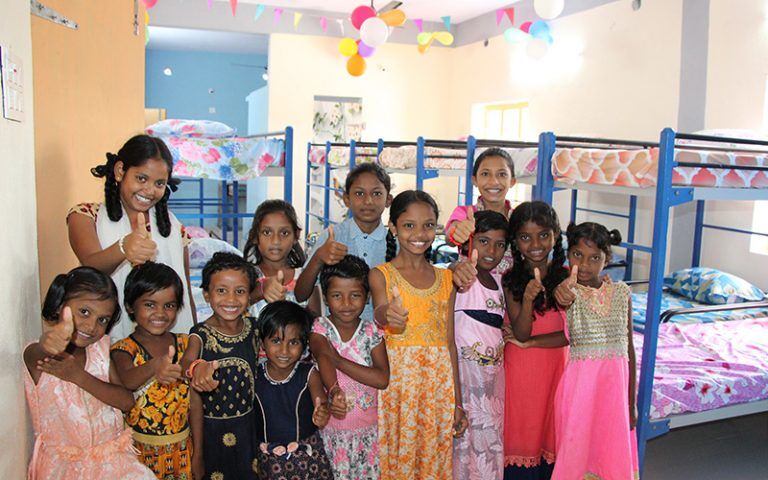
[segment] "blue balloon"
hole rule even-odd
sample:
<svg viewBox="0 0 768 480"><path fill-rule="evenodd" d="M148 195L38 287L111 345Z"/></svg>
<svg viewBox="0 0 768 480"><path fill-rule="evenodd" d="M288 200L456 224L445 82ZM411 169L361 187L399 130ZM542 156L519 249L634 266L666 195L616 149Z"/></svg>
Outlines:
<svg viewBox="0 0 768 480"><path fill-rule="evenodd" d="M535 38L540 38L545 40L550 36L550 28L546 21L541 20L537 20L531 24L529 31L530 35Z"/></svg>

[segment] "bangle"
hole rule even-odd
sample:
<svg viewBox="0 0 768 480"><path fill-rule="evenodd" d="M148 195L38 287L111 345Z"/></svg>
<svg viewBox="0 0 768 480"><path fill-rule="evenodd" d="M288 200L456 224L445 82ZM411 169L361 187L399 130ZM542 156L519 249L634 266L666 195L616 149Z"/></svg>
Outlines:
<svg viewBox="0 0 768 480"><path fill-rule="evenodd" d="M186 377L190 379L193 378L193 374L195 367L202 363L206 363L206 361L202 359L196 359L191 363L186 372Z"/></svg>
<svg viewBox="0 0 768 480"><path fill-rule="evenodd" d="M122 255L126 256L126 253L124 249L124 243L125 239L128 234L121 236L118 242L119 251L120 251Z"/></svg>

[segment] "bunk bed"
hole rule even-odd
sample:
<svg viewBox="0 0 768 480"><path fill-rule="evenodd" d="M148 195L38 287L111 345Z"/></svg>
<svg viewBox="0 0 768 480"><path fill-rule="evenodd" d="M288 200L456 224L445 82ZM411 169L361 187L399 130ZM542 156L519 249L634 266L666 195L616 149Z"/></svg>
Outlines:
<svg viewBox="0 0 768 480"><path fill-rule="evenodd" d="M641 470L647 441L677 427L754 413L768 410L768 306L766 300L722 305L667 305L675 308L664 310L665 269L670 211L675 206L694 201L697 205L692 267L699 267L703 228L713 228L742 234L757 234L745 230L709 225L704 222L704 201L709 200L768 200L768 142L676 133L670 129L663 129L659 143L565 137L558 138L551 132L542 133L539 142L539 165L534 193L535 198L552 203L555 189L575 189L628 195L632 198L627 218L634 229L637 197L648 196L655 199L651 247L636 244L633 239L621 245L629 251L639 251L650 255L650 276L643 318L635 318L634 336L639 369L638 422L637 431ZM725 312L750 312L737 321ZM713 320L711 314L725 315ZM577 208L573 201L572 217Z"/></svg>

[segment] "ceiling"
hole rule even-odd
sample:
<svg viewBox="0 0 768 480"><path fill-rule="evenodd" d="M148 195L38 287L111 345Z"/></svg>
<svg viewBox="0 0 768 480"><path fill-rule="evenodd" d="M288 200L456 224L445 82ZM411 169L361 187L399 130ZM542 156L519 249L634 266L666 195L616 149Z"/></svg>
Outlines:
<svg viewBox="0 0 768 480"><path fill-rule="evenodd" d="M150 26L148 49L163 50L196 51L227 53L251 54L268 55L268 35L203 30Z"/></svg>
<svg viewBox="0 0 768 480"><path fill-rule="evenodd" d="M464 21L509 5L515 3L520 0L403 0L403 4L400 8L406 13L409 18L420 18L426 21L434 21L439 22L443 16L450 16L453 24L460 23ZM280 7L293 10L309 10L340 13L349 13L356 7L362 5L370 5L370 1L362 0L239 0L239 3L258 4L275 7ZM375 8L382 8L390 0L377 0L373 2Z"/></svg>

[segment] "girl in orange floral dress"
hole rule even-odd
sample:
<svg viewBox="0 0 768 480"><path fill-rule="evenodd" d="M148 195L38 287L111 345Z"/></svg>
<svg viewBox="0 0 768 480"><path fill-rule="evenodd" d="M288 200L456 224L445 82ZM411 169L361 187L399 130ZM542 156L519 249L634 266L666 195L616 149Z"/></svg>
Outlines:
<svg viewBox="0 0 768 480"><path fill-rule="evenodd" d="M371 270L369 277L374 307L374 319L385 332L391 375L388 389L379 392L379 434L381 479L426 478L436 480L452 478L452 438L463 434L467 424L462 406L453 325L453 311L454 290L451 271L434 267L427 260L436 232L438 209L434 199L426 192L410 190L400 193L391 203L386 263ZM395 257L395 237L399 243L399 251Z"/></svg>
<svg viewBox="0 0 768 480"><path fill-rule="evenodd" d="M111 355L123 384L134 392L135 405L126 418L127 423L133 430L134 445L139 453L139 460L152 470L159 480L186 480L192 478L192 445L188 420L190 402L189 387L182 379L182 370L179 361L187 346L188 335L170 333L179 309L183 308L183 284L176 272L169 266L152 262L146 262L132 270L126 279L125 294L125 308L136 326L132 335L115 343L111 348Z"/></svg>

